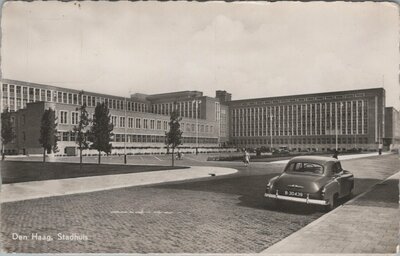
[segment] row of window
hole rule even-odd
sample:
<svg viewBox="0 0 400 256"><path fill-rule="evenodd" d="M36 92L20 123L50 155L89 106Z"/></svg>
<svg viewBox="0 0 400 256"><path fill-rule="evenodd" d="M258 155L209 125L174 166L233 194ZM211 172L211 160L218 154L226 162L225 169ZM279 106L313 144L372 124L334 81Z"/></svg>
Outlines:
<svg viewBox="0 0 400 256"><path fill-rule="evenodd" d="M356 93L354 94L337 95L321 96L316 96L314 97L312 96L304 98L299 97L295 97L280 99L270 99L262 101L244 102L237 105L239 106L260 105L272 104L281 103L300 102L313 101L332 100L335 99L356 98L365 97L365 93Z"/></svg>
<svg viewBox="0 0 400 256"><path fill-rule="evenodd" d="M332 130L337 130L343 134L367 134L368 110L366 99L365 100L351 101L323 103L266 107L231 109L231 127L233 136L251 136L270 135L272 130L272 135L321 135L332 134Z"/></svg>
<svg viewBox="0 0 400 256"><path fill-rule="evenodd" d="M184 101L172 103L164 103L152 104L152 113L164 115L170 115L171 112L175 109L176 109L181 117L194 118L200 118L201 114L201 104L202 104L200 100L197 100L193 101Z"/></svg>
<svg viewBox="0 0 400 256"><path fill-rule="evenodd" d="M127 117L127 124L124 116L111 115L111 122L115 128L125 128L126 124L128 128L143 129L158 130L162 130L167 131L169 128L168 121L164 120L158 120L145 118L141 118ZM79 112L75 111L71 111L59 110L59 124L68 125L66 124L77 125L79 122ZM198 133L214 133L214 126L212 125L198 124ZM181 130L185 132L196 132L196 125L192 123L180 123ZM93 114L89 112L89 117L93 119Z"/></svg>
<svg viewBox="0 0 400 256"><path fill-rule="evenodd" d="M165 143L165 135L151 135L131 134L126 134L126 142L131 143L141 142L148 143ZM74 132L59 132L58 136L60 141L67 142L72 142L76 141L76 136ZM218 138L212 138L198 137L197 142L200 144L214 144L218 143ZM125 134L116 134L111 138L111 142L125 142ZM196 143L196 139L196 137L183 137L182 141L185 145L185 143Z"/></svg>
<svg viewBox="0 0 400 256"><path fill-rule="evenodd" d="M335 144L337 139L328 137L326 138L296 138L286 139L272 138L272 144L288 145L305 144ZM232 139L233 144L240 145L263 145L267 146L271 144L271 138L257 138L253 139ZM348 137L346 138L338 138L338 144L368 144L368 137Z"/></svg>
<svg viewBox="0 0 400 256"><path fill-rule="evenodd" d="M126 109L129 111L144 112L148 112L148 106L146 103L134 102L128 100L107 98L89 95L49 90L49 89L34 88L25 86L2 84L3 99L3 109L8 108L12 111L15 111L26 107L26 103L41 101L54 102L67 104L80 105L85 104L89 107L94 107L99 103L105 103L109 109L124 110L126 104Z"/></svg>
<svg viewBox="0 0 400 256"><path fill-rule="evenodd" d="M168 122L164 120L157 120L144 118L140 118L128 117L128 121L127 126L129 128L143 129L158 130L168 130ZM115 128L125 128L126 124L126 122L125 117L112 115L111 118L111 122Z"/></svg>

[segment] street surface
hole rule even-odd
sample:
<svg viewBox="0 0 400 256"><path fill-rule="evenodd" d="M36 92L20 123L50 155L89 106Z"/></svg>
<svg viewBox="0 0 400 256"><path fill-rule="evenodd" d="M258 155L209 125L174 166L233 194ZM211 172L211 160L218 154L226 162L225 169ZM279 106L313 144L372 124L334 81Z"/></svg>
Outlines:
<svg viewBox="0 0 400 256"><path fill-rule="evenodd" d="M240 162L205 162L206 155L194 156L190 155L175 163L182 165L218 166L238 169L237 173L226 176L201 178L194 180L126 188L97 192L22 201L2 204L1 220L2 224L1 231L3 238L5 251L23 253L139 253L255 253L260 252L324 215L318 207L290 204L277 208L263 197L267 180L281 172L284 164L266 163L258 162L246 167ZM343 168L353 172L355 176L354 197L365 191L373 185L397 172L399 161L397 155L388 155L342 161ZM145 164L169 165L168 158L149 156L132 156L127 162L141 161ZM33 233L52 236L54 241L24 240L12 239L12 233L29 236ZM89 240L57 241L57 233L68 235L74 233L86 236ZM103 160L112 163L122 162L122 157L115 156ZM93 156L93 162L98 160ZM74 158L67 159L76 162Z"/></svg>

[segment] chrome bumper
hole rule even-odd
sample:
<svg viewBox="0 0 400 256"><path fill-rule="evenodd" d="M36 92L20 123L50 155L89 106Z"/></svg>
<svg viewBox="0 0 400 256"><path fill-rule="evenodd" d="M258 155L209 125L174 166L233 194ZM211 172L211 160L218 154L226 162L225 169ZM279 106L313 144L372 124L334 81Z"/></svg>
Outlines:
<svg viewBox="0 0 400 256"><path fill-rule="evenodd" d="M291 201L303 203L310 204L322 205L326 205L330 204L328 202L324 200L310 199L308 197L306 198L302 198L292 197L275 194L266 193L263 195L267 198L269 198L281 200Z"/></svg>

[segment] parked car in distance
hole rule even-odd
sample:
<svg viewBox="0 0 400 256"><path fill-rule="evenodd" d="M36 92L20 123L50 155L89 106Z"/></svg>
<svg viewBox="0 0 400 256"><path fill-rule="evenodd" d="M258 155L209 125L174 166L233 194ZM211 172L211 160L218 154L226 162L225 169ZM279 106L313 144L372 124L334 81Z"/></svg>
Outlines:
<svg viewBox="0 0 400 256"><path fill-rule="evenodd" d="M334 158L318 156L299 156L291 159L286 166L282 174L269 180L264 196L267 198L280 201L280 200L298 202L308 204L323 205L327 211L335 208L340 198L350 197L354 186L354 175L348 171L342 169L340 161Z"/></svg>

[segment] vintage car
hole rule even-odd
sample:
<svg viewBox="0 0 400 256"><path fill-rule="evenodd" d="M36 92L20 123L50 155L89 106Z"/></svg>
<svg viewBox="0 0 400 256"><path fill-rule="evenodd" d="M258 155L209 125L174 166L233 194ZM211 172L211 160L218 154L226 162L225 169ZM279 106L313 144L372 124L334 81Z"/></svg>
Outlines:
<svg viewBox="0 0 400 256"><path fill-rule="evenodd" d="M327 210L331 210L336 207L340 198L350 197L354 186L354 175L348 171L342 169L340 161L334 158L317 156L302 156L292 158L286 166L282 174L269 180L265 193L265 197L276 200L281 200L297 202L308 204L322 205Z"/></svg>

